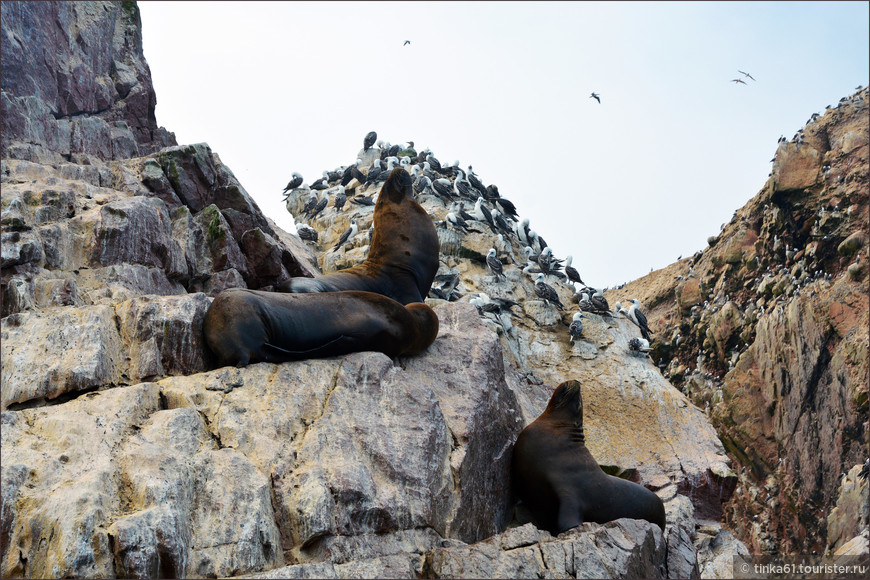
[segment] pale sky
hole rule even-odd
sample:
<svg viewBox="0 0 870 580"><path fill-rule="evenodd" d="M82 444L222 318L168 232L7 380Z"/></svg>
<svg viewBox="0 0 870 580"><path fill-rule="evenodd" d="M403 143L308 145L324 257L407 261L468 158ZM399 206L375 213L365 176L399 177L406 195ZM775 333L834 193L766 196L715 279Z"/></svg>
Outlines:
<svg viewBox="0 0 870 580"><path fill-rule="evenodd" d="M442 163L471 164L484 184L494 183L562 259L570 253L583 280L599 288L630 281L706 247L706 239L764 186L780 135L791 139L812 115L868 84L869 2L549 2L140 2L144 49L157 95L157 122L176 134L179 144L207 142L271 219L288 231L294 231L280 193L296 170L311 184L326 170L353 163L367 131L394 144L413 140L418 151L428 146ZM588 97L593 90L600 95L601 104Z"/></svg>

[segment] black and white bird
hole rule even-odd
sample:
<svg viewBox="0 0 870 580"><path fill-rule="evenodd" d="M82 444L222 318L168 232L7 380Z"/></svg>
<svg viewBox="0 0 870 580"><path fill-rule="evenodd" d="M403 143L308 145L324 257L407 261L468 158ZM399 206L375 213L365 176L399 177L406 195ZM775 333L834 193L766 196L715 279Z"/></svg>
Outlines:
<svg viewBox="0 0 870 580"><path fill-rule="evenodd" d="M313 228L305 224L298 224L296 228L298 236L303 240L308 241L312 241L316 243L318 240L318 232Z"/></svg>
<svg viewBox="0 0 870 580"><path fill-rule="evenodd" d="M329 201L329 197L325 191L321 191L321 197L319 200L308 214L309 221L317 217L317 215L325 209Z"/></svg>
<svg viewBox="0 0 870 580"><path fill-rule="evenodd" d="M608 303L601 290L591 289L589 290L593 290L590 300L591 304L599 311L610 312Z"/></svg>
<svg viewBox="0 0 870 580"><path fill-rule="evenodd" d="M647 353L651 350L649 344L648 340L636 337L634 337L628 341L628 346L630 350L636 352Z"/></svg>
<svg viewBox="0 0 870 580"><path fill-rule="evenodd" d="M485 195L486 188L476 175L475 175L471 169L471 166L469 166L469 171L467 176L467 180L470 185L479 192L480 195Z"/></svg>
<svg viewBox="0 0 870 580"><path fill-rule="evenodd" d="M432 183L429 177L420 174L414 182L413 186L413 190L416 195L421 195L432 187Z"/></svg>
<svg viewBox="0 0 870 580"><path fill-rule="evenodd" d="M299 187L303 181L303 176L297 172L293 172L291 175L291 179L288 183L284 189L282 193L286 193L289 191Z"/></svg>
<svg viewBox="0 0 870 580"><path fill-rule="evenodd" d="M469 199L474 199L471 189L472 189L469 183L465 179L464 172L461 170L457 170L457 175L453 183L453 190L459 197Z"/></svg>
<svg viewBox="0 0 870 580"><path fill-rule="evenodd" d="M324 190L330 188L328 181L326 177L321 177L311 184L311 189L316 190Z"/></svg>
<svg viewBox="0 0 870 580"><path fill-rule="evenodd" d="M573 315L572 321L569 327L569 340L573 343L581 337L583 330L583 324L582 319L586 317L583 314L578 312Z"/></svg>
<svg viewBox="0 0 870 580"><path fill-rule="evenodd" d="M490 269L495 275L497 280L506 279L503 273L503 265L496 255L496 250L492 247L488 252L486 259L487 264Z"/></svg>
<svg viewBox="0 0 870 580"><path fill-rule="evenodd" d="M454 200L453 196L452 185L448 179L444 178L440 178L432 182L432 188L438 196L445 200Z"/></svg>
<svg viewBox="0 0 870 580"><path fill-rule="evenodd" d="M470 229L466 221L452 212L448 212L445 217L445 220L448 225L454 229L463 233L469 233Z"/></svg>
<svg viewBox="0 0 870 580"><path fill-rule="evenodd" d="M350 227L345 230L341 235L338 241L334 247L333 246L332 252L336 251L346 243L351 240L358 232L358 228L357 224L355 220L351 220Z"/></svg>
<svg viewBox="0 0 870 580"><path fill-rule="evenodd" d="M493 233L498 233L495 226L490 210L484 203L484 197L478 197L474 207L473 214L476 220L488 224Z"/></svg>
<svg viewBox="0 0 870 580"><path fill-rule="evenodd" d="M459 275L455 273L437 274L433 281L433 285L430 289L430 293L437 297L448 301L458 299L459 295L455 292L460 280Z"/></svg>
<svg viewBox="0 0 870 580"><path fill-rule="evenodd" d="M514 220L518 219L518 214L515 205L509 200L505 198L501 197L495 197L494 202L495 206L500 209L503 214L509 217Z"/></svg>
<svg viewBox="0 0 870 580"><path fill-rule="evenodd" d="M571 255L566 256L566 262L564 268L565 273L569 281L578 283L584 286L586 286L580 277L578 272L572 265L572 261L573 259Z"/></svg>
<svg viewBox="0 0 870 580"><path fill-rule="evenodd" d="M586 291L580 291L579 296L578 305L581 310L587 312L595 312L596 308L592 304L590 299L592 294Z"/></svg>
<svg viewBox="0 0 870 580"><path fill-rule="evenodd" d="M515 232L519 240L521 245L526 246L530 246L529 231L529 218L523 218L517 225L515 228Z"/></svg>
<svg viewBox="0 0 870 580"><path fill-rule="evenodd" d="M535 286L535 294L549 304L550 303L555 304L560 309L564 308L555 289L544 282L544 273L539 273L536 279Z"/></svg>
<svg viewBox="0 0 870 580"><path fill-rule="evenodd" d="M368 151L375 143L377 139L377 134L375 131L371 131L365 136L364 141L364 148L363 146L364 151Z"/></svg>
<svg viewBox="0 0 870 580"><path fill-rule="evenodd" d="M340 211L345 204L347 199L345 187L343 185L339 185L333 199L333 205L336 211Z"/></svg>
<svg viewBox="0 0 870 580"><path fill-rule="evenodd" d="M640 310L639 306L640 302L636 299L630 299L631 305L628 311L628 318L638 326L641 331L643 338L648 341L650 340L650 335L647 318L645 316Z"/></svg>
<svg viewBox="0 0 870 580"><path fill-rule="evenodd" d="M600 97L597 93L593 92L592 91L589 98L595 98L598 102L600 105Z"/></svg>

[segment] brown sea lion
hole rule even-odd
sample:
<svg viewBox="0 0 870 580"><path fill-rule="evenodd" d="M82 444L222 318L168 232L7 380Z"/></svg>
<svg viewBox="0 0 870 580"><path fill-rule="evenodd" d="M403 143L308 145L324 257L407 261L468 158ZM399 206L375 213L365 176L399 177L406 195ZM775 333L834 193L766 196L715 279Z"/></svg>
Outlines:
<svg viewBox="0 0 870 580"><path fill-rule="evenodd" d="M554 392L545 411L521 432L514 447L512 463L512 480L516 494L528 507L535 525L556 535L585 522L603 523L620 518L644 519L665 529L665 513L663 503L657 495L643 486L605 473L585 446L581 390L579 381L571 380L560 384Z"/></svg>
<svg viewBox="0 0 870 580"><path fill-rule="evenodd" d="M439 267L439 243L433 220L413 197L412 178L403 168L396 168L392 172L379 193L373 216L374 233L367 258L362 264L315 278L297 277L288 280L278 286L279 291L289 293L308 293L350 290L369 291L387 296L403 304L424 301Z"/></svg>
<svg viewBox="0 0 870 580"><path fill-rule="evenodd" d="M391 357L416 354L426 349L436 338L439 326L437 315L425 304L413 303L406 306L379 294L358 291L306 294L287 294L234 288L225 290L218 294L207 311L203 328L207 344L222 365L244 366L251 362L280 362L310 358L320 358L362 351L379 351Z"/></svg>

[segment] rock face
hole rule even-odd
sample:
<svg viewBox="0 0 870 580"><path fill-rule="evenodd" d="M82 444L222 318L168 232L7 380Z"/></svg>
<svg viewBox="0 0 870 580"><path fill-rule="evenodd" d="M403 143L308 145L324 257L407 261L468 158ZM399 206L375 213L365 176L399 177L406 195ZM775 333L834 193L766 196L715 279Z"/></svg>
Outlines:
<svg viewBox="0 0 870 580"><path fill-rule="evenodd" d="M149 69L142 52L141 23L138 8L134 2L9 2L2 5L2 50L4 57L2 76L2 156L35 161L86 160L94 157L104 160L137 157L176 143L173 135L157 125L155 115L156 100Z"/></svg>
<svg viewBox="0 0 870 580"><path fill-rule="evenodd" d="M868 90L864 88L821 115L815 115L793 140L779 144L770 179L758 195L741 208L704 251L607 294L612 301L637 296L647 307L651 329L656 337L652 354L662 369L699 406L706 408L729 454L739 467L740 483L725 516L732 529L758 553L820 553L844 540L841 529L826 529L825 518L835 506L841 474L865 460L868 419L868 239Z"/></svg>
<svg viewBox="0 0 870 580"><path fill-rule="evenodd" d="M627 350L636 328L613 316L589 314L582 341L567 342L569 313L539 299L518 266L525 262L516 233L473 233L463 236L440 226L442 273L459 277L452 300L429 299L440 320L440 336L423 355L393 359L373 352L275 365L217 369L200 330L212 296L231 286L270 290L291 276L309 276L362 261L368 247L363 233L338 252L327 252L353 216L365 233L373 209L349 201L343 212L328 206L313 224L321 231L320 247L280 230L262 213L232 173L206 144L178 146L153 119L154 101L134 3L2 3L3 74L2 245L2 424L0 518L0 574L4 577L219 577L267 571L267 576L397 577L502 575L698 577L700 568L698 520L718 518L735 482L723 448L705 415L668 383L649 359ZM646 485L662 497L669 515L666 530L632 520L582 526L554 539L526 523L511 494L509 473L512 445L519 431L542 411L555 385L571 377L583 381L587 413L587 444L606 470ZM515 314L480 312L467 300L478 291L516 300ZM506 262L504 281L490 277L481 259L494 244ZM434 220L442 220L448 207L429 190L419 197ZM566 305L571 305L570 286L550 280ZM380 187L357 185L351 199L375 193ZM741 544L722 541L716 557L735 552ZM287 200L291 208L306 201L298 191Z"/></svg>

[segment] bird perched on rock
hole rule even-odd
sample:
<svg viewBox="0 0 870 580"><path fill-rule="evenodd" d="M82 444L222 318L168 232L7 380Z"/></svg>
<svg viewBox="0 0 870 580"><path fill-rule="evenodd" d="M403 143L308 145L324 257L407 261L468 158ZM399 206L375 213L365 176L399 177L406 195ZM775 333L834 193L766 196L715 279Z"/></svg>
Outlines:
<svg viewBox="0 0 870 580"><path fill-rule="evenodd" d="M585 284L580 277L578 272L572 265L572 261L573 259L571 255L566 256L566 262L564 268L565 273L567 277L570 282L575 282L585 286Z"/></svg>
<svg viewBox="0 0 870 580"><path fill-rule="evenodd" d="M647 319L643 313L639 310L639 301L636 299L631 299L629 300L632 304L628 311L628 318L637 325L640 329L644 339L648 341L650 340L650 334Z"/></svg>
<svg viewBox="0 0 870 580"><path fill-rule="evenodd" d="M559 309L563 309L564 307L559 298L558 294L554 288L545 283L544 278L544 273L539 273L536 279L535 286L535 294L549 304L550 303L555 304Z"/></svg>
<svg viewBox="0 0 870 580"><path fill-rule="evenodd" d="M340 211L343 207L347 200L345 187L343 185L339 185L334 198L333 205L336 211Z"/></svg>
<svg viewBox="0 0 870 580"><path fill-rule="evenodd" d="M445 220L448 225L454 229L459 231L463 233L469 233L470 229L466 221L452 212L450 212L446 215Z"/></svg>
<svg viewBox="0 0 870 580"><path fill-rule="evenodd" d="M291 190L299 187L303 183L303 178L301 174L297 172L293 172L291 175L291 179L288 183L284 189L282 193L286 193Z"/></svg>
<svg viewBox="0 0 870 580"><path fill-rule="evenodd" d="M324 190L330 188L328 181L326 177L321 177L310 185L311 189L316 190Z"/></svg>
<svg viewBox="0 0 870 580"><path fill-rule="evenodd" d="M338 241L334 247L333 246L332 252L336 251L342 246L353 238L358 232L358 227L355 220L351 220L350 227L345 230L341 235Z"/></svg>
<svg viewBox="0 0 870 580"><path fill-rule="evenodd" d="M364 141L364 148L363 146L364 151L368 151L377 140L377 134L375 131L371 131L365 136Z"/></svg>
<svg viewBox="0 0 870 580"><path fill-rule="evenodd" d="M503 273L503 265L501 261L497 258L495 249L491 248L488 252L486 259L487 264L492 272L496 275L496 280L506 279Z"/></svg>
<svg viewBox="0 0 870 580"><path fill-rule="evenodd" d="M608 303L601 290L595 290L590 297L590 301L597 310L602 311L609 313L609 307Z"/></svg>
<svg viewBox="0 0 870 580"><path fill-rule="evenodd" d="M312 241L316 243L318 240L318 232L311 227L305 224L298 224L296 228L298 236L303 240L308 241Z"/></svg>
<svg viewBox="0 0 870 580"><path fill-rule="evenodd" d="M569 340L573 343L581 337L583 330L583 325L582 318L586 318L583 314L578 312L573 315L572 321L569 327Z"/></svg>
<svg viewBox="0 0 870 580"><path fill-rule="evenodd" d="M492 232L497 234L498 232L496 228L490 211L488 207L484 205L484 197L478 197L473 212L476 220L487 224L490 228Z"/></svg>
<svg viewBox="0 0 870 580"><path fill-rule="evenodd" d="M317 215L325 209L328 203L329 198L325 190L321 195L320 199L315 205L309 213L309 220L313 220Z"/></svg>
<svg viewBox="0 0 870 580"><path fill-rule="evenodd" d="M631 351L644 353L648 353L650 350L650 348L648 340L636 337L634 337L628 342L628 346Z"/></svg>
<svg viewBox="0 0 870 580"><path fill-rule="evenodd" d="M592 293L584 290L579 293L578 307L582 310L588 312L595 312L596 310L595 305L594 307L590 300Z"/></svg>
<svg viewBox="0 0 870 580"><path fill-rule="evenodd" d="M460 296L455 292L460 280L458 273L448 273L436 275L433 281L433 285L430 289L430 293L436 297L448 301L457 299Z"/></svg>

